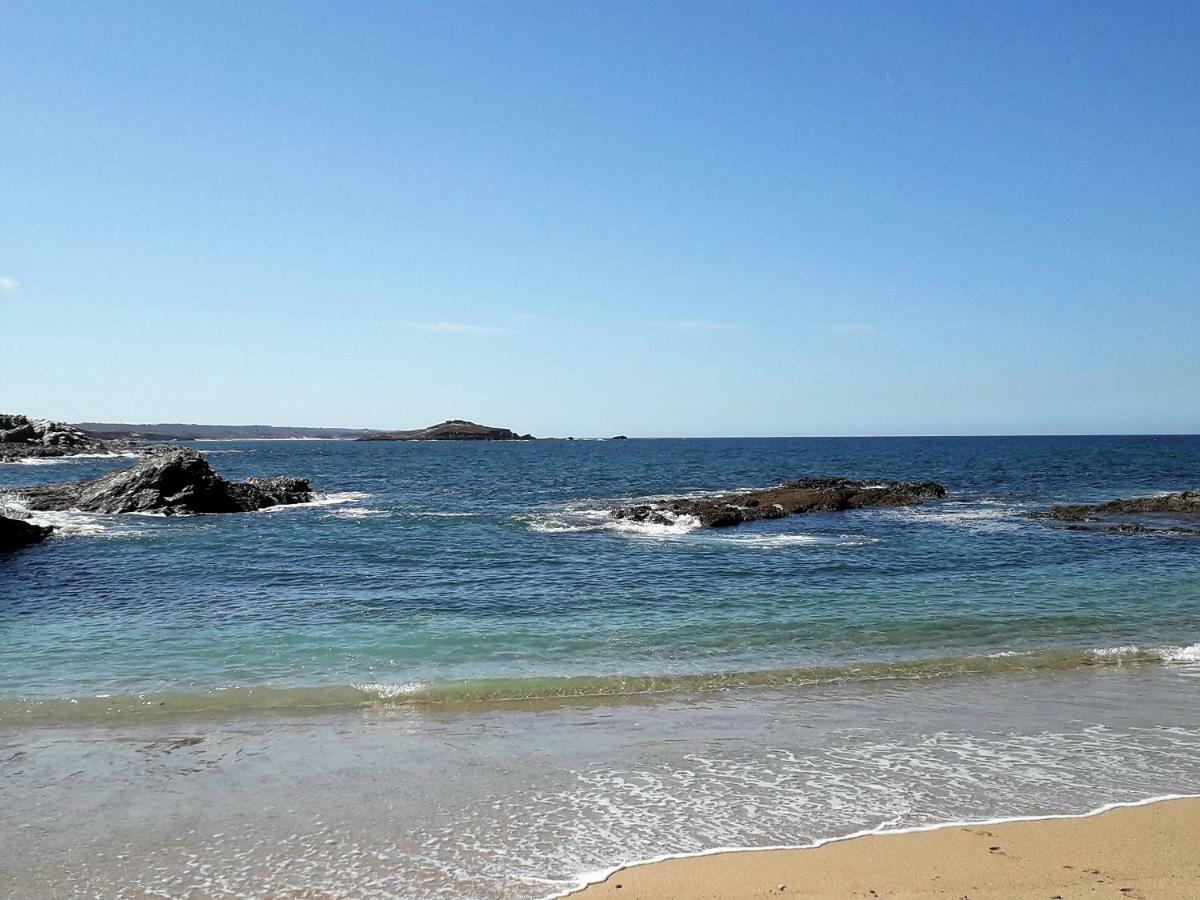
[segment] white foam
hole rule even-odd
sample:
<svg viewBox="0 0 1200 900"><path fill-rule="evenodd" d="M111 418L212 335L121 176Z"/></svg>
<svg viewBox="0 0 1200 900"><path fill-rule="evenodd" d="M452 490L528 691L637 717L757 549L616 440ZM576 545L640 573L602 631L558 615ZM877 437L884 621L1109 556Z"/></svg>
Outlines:
<svg viewBox="0 0 1200 900"><path fill-rule="evenodd" d="M739 546L754 549L773 549L800 546L825 546L848 547L862 546L879 543L881 539L867 536L855 535L828 535L801 533L742 533L738 534L721 534L704 538L706 542L731 546Z"/></svg>
<svg viewBox="0 0 1200 900"><path fill-rule="evenodd" d="M357 519L375 517L390 517L391 513L386 510L368 507L353 507L353 506L336 510L327 514L331 517L350 519Z"/></svg>
<svg viewBox="0 0 1200 900"><path fill-rule="evenodd" d="M550 534L604 532L637 537L654 537L658 538L680 536L699 529L700 523L696 517L688 515L676 515L663 511L664 516L671 517L672 521L664 523L641 522L614 518L609 510L586 507L573 507L554 513L525 517L526 524L530 531Z"/></svg>
<svg viewBox="0 0 1200 900"><path fill-rule="evenodd" d="M1166 648L1160 651L1161 658L1167 662L1200 662L1200 642L1184 647Z"/></svg>
<svg viewBox="0 0 1200 900"><path fill-rule="evenodd" d="M1089 651L1092 655L1103 658L1107 658L1144 655L1148 654L1153 656L1165 663L1195 663L1200 662L1200 642L1186 646L1169 646L1154 648L1143 648L1133 644L1121 645L1112 647L1094 648Z"/></svg>
<svg viewBox="0 0 1200 900"><path fill-rule="evenodd" d="M1094 648L1090 651L1094 656L1101 657L1114 657L1135 655L1140 652L1140 648L1135 645L1120 645L1120 646L1101 648Z"/></svg>
<svg viewBox="0 0 1200 900"><path fill-rule="evenodd" d="M351 503L369 499L373 497L371 493L356 491L344 491L327 493L313 492L314 499L302 503L282 504L265 508L257 511L264 513L306 508L330 506Z"/></svg>
<svg viewBox="0 0 1200 900"><path fill-rule="evenodd" d="M701 524L697 517L685 514L674 516L672 521L668 523L638 522L624 519L610 519L603 528L612 532L653 537L664 537L684 535L699 529Z"/></svg>
<svg viewBox="0 0 1200 900"><path fill-rule="evenodd" d="M352 687L358 690L375 695L380 699L390 699L412 695L424 689L427 685L420 682L409 682L407 683L352 683Z"/></svg>
<svg viewBox="0 0 1200 900"><path fill-rule="evenodd" d="M985 533L1017 530L1027 523L1026 509L1019 505L992 500L953 502L881 509L877 507L871 511L873 516L958 528Z"/></svg>
<svg viewBox="0 0 1200 900"><path fill-rule="evenodd" d="M120 537L140 535L146 533L122 523L119 518L76 511L34 511L29 509L12 496L6 496L0 502L0 512L13 517L27 521L34 525L54 527L56 535Z"/></svg>

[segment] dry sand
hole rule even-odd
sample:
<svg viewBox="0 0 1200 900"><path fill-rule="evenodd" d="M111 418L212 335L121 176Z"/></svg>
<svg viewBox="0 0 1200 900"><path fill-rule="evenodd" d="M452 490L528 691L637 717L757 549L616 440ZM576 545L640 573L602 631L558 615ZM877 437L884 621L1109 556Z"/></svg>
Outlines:
<svg viewBox="0 0 1200 900"><path fill-rule="evenodd" d="M748 898L916 898L939 897L975 900L1067 900L1107 898L1133 900L1200 899L1200 800L1187 798L1113 809L1095 816L972 826L953 826L922 832L858 837L810 849L734 852L648 863L623 870L573 896L572 900L615 898L622 900L692 900Z"/></svg>

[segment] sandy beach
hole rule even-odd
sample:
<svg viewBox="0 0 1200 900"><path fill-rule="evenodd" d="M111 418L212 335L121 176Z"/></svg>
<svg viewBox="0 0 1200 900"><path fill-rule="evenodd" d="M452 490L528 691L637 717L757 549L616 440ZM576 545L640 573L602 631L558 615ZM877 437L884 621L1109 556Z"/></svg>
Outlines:
<svg viewBox="0 0 1200 900"><path fill-rule="evenodd" d="M624 900L796 897L813 898L893 898L953 897L957 900L1034 900L1073 900L1077 898L1196 898L1200 891L1200 800L1188 798L1114 809L1091 816L971 826L950 826L930 831L863 836L808 849L720 853L633 866L570 896L578 898L620 897Z"/></svg>

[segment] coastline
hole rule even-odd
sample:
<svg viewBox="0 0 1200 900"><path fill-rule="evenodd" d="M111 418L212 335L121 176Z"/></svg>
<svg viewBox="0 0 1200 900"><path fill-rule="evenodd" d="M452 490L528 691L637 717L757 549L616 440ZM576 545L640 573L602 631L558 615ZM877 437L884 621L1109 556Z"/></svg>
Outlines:
<svg viewBox="0 0 1200 900"><path fill-rule="evenodd" d="M641 900L762 898L776 896L819 897L919 898L935 895L1006 900L1041 896L1064 900L1080 895L1143 898L1192 898L1200 891L1200 858L1190 851L1200 840L1200 794L1170 794L1129 802L1111 802L1082 814L1040 815L953 822L897 829L880 828L804 845L755 848L719 848L698 853L667 855L589 875L587 886L548 897L593 899L610 895Z"/></svg>

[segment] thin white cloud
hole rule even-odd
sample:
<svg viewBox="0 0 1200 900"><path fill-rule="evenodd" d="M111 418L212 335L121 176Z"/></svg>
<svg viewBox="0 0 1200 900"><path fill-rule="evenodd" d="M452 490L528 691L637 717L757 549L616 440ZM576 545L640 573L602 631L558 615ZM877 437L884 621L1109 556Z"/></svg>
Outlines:
<svg viewBox="0 0 1200 900"><path fill-rule="evenodd" d="M679 331L695 332L712 331L722 331L743 330L746 326L740 323L699 320L677 320L673 321L662 321L651 323L659 327Z"/></svg>
<svg viewBox="0 0 1200 900"><path fill-rule="evenodd" d="M409 322L406 326L413 330L431 333L466 335L494 335L513 334L512 329L503 327L454 322Z"/></svg>
<svg viewBox="0 0 1200 900"><path fill-rule="evenodd" d="M0 293L10 293L15 291L20 287L20 282L15 278L8 276L0 276Z"/></svg>

